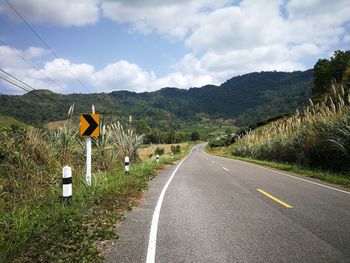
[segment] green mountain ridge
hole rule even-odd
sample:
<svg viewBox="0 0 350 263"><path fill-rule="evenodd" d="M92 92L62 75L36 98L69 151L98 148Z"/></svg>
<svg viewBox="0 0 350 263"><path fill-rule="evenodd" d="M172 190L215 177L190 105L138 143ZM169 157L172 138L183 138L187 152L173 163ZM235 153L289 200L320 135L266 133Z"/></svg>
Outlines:
<svg viewBox="0 0 350 263"><path fill-rule="evenodd" d="M313 84L313 70L306 71L284 72L269 72L251 73L231 78L219 86L209 85L198 88L183 89L167 87L153 92L145 92L139 93L127 91L114 91L110 93L76 94L63 95L54 93L48 90L36 90L20 96L6 95L0 95L0 114L13 117L28 124L39 126L47 122L65 119L69 107L73 102L75 105L75 114L91 112L91 104L95 105L97 111L113 121L118 120L126 122L130 114L135 120L146 119L151 127L155 127L163 129L177 129L186 124L192 124L205 121L228 120L239 126L249 125L264 120L291 112L303 105L310 96Z"/></svg>

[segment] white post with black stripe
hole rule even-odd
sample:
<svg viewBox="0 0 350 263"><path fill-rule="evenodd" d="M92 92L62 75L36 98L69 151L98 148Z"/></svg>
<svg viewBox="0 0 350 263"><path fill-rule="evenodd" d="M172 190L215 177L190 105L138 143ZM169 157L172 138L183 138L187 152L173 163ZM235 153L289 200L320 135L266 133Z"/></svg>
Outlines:
<svg viewBox="0 0 350 263"><path fill-rule="evenodd" d="M62 193L63 201L66 202L70 202L70 201L72 198L72 170L70 166L64 166L62 172Z"/></svg>
<svg viewBox="0 0 350 263"><path fill-rule="evenodd" d="M159 163L159 154L157 154L156 157L156 162Z"/></svg>
<svg viewBox="0 0 350 263"><path fill-rule="evenodd" d="M129 175L130 169L130 163L129 158L127 155L125 158L125 174L128 175Z"/></svg>

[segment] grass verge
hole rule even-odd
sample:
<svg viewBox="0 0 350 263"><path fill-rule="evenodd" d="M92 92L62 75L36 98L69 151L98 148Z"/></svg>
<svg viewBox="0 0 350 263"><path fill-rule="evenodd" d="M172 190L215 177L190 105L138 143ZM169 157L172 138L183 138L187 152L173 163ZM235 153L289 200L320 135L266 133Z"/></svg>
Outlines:
<svg viewBox="0 0 350 263"><path fill-rule="evenodd" d="M148 187L148 181L156 176L156 171L166 164L170 164L186 155L193 145L188 145L181 153L173 157L167 156L162 156L158 164L153 158L131 165L130 175L125 176L122 164L115 170L102 173L96 173L93 177L91 188L87 189L85 185L85 177L84 173L73 172L73 198L70 204L62 203L60 198L61 192L61 186L57 186L55 190L35 200L31 200L9 212L4 210L0 212L0 262L103 262L103 241L118 238L115 229L117 221L123 219L123 214L139 203L143 193Z"/></svg>
<svg viewBox="0 0 350 263"><path fill-rule="evenodd" d="M219 156L248 162L269 167L281 170L295 173L301 175L322 180L327 182L344 186L350 188L350 180L349 176L343 174L331 172L323 171L314 168L306 167L294 164L273 162L270 161L258 160L246 157L242 157L234 156L228 153L222 148L218 149L207 147L206 145L205 150L207 153Z"/></svg>

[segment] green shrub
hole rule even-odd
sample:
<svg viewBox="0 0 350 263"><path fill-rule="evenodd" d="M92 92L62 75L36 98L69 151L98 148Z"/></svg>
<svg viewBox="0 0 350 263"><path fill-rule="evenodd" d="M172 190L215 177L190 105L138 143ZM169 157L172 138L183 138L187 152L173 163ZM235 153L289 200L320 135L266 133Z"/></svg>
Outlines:
<svg viewBox="0 0 350 263"><path fill-rule="evenodd" d="M171 152L175 155L181 153L181 146L179 145L175 145L177 146L172 145L171 148Z"/></svg>
<svg viewBox="0 0 350 263"><path fill-rule="evenodd" d="M157 155L158 154L159 155L163 155L164 153L164 148L158 146L155 150L154 154Z"/></svg>

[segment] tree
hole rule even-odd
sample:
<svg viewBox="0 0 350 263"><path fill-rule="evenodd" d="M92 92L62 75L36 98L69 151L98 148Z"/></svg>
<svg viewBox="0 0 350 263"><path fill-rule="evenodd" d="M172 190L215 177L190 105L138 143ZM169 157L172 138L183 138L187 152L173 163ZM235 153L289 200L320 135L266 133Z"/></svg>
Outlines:
<svg viewBox="0 0 350 263"><path fill-rule="evenodd" d="M172 130L168 132L167 135L167 143L171 144L175 142L175 132L176 131Z"/></svg>
<svg viewBox="0 0 350 263"><path fill-rule="evenodd" d="M314 85L312 91L313 94L321 94L323 93L330 87L331 83L331 69L330 62L326 59L319 59L315 65L314 66L314 73L313 71L314 79Z"/></svg>
<svg viewBox="0 0 350 263"><path fill-rule="evenodd" d="M144 119L140 119L136 124L136 132L139 134L145 134L149 131L149 127L147 122L148 121Z"/></svg>
<svg viewBox="0 0 350 263"><path fill-rule="evenodd" d="M179 143L184 141L185 137L184 133L180 131L176 131L175 134L175 143Z"/></svg>
<svg viewBox="0 0 350 263"><path fill-rule="evenodd" d="M314 86L312 90L312 94L321 94L327 91L331 86L332 81L335 81L340 84L343 80L344 75L346 71L350 66L350 51L344 51L336 50L330 60L324 59L319 59L317 63L315 64L313 73L314 77Z"/></svg>
<svg viewBox="0 0 350 263"><path fill-rule="evenodd" d="M192 132L191 136L191 140L194 141L200 140L200 136L198 132L194 131L196 132Z"/></svg>
<svg viewBox="0 0 350 263"><path fill-rule="evenodd" d="M335 81L339 83L342 81L344 72L350 65L350 51L345 51L336 50L333 55L330 62L331 64L332 72L333 76L332 76L335 80Z"/></svg>
<svg viewBox="0 0 350 263"><path fill-rule="evenodd" d="M161 156L162 155L164 154L164 148L161 147L157 147L155 150L154 154L157 155L157 154Z"/></svg>

